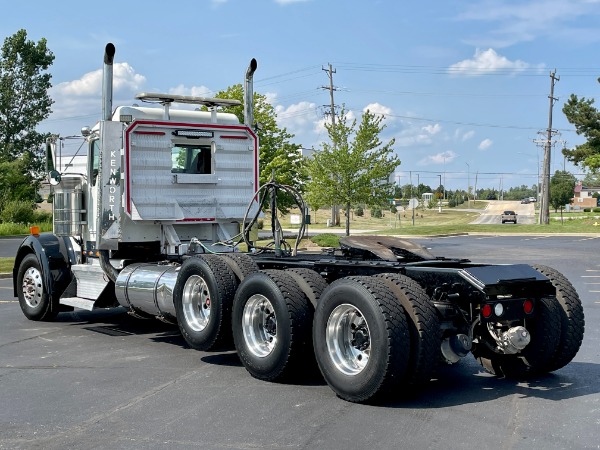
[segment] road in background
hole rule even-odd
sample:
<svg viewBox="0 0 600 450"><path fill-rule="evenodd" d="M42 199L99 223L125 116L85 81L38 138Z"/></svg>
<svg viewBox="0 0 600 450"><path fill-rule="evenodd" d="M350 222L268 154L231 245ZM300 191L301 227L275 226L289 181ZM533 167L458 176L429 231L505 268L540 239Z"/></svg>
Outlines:
<svg viewBox="0 0 600 450"><path fill-rule="evenodd" d="M456 365L442 368L438 377L427 384L426 389L407 399L396 399L377 406L354 404L339 400L320 377L314 376L294 384L261 382L249 376L234 352L198 352L187 347L177 328L154 320L135 319L120 311L105 311L62 313L55 323L27 321L13 296L9 279L0 282L0 449L126 448L131 449L296 449L401 448L459 449L538 448L597 448L600 417L600 291L600 263L597 258L598 238L555 236L457 236L417 239L437 256L467 257L475 261L545 263L563 272L577 288L584 305L587 327L582 348L572 363L552 374L527 380L500 380L485 373L470 355Z"/></svg>
<svg viewBox="0 0 600 450"><path fill-rule="evenodd" d="M486 208L480 211L480 215L478 218L471 222L471 224L501 224L501 216L504 210L516 211L518 224L535 224L535 203L531 203L523 204L519 201L489 201ZM515 225L511 223L506 225Z"/></svg>
<svg viewBox="0 0 600 450"><path fill-rule="evenodd" d="M18 248L24 239L24 235L19 237L0 237L0 257L15 257Z"/></svg>

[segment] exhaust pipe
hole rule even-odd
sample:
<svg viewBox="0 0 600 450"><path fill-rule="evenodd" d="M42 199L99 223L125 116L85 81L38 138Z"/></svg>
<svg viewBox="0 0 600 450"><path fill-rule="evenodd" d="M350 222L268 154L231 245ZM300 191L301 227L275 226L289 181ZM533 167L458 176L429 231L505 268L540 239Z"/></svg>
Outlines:
<svg viewBox="0 0 600 450"><path fill-rule="evenodd" d="M253 109L253 75L257 67L257 61L253 58L250 63L247 70L245 75L244 92L244 119L245 125L252 128L254 124Z"/></svg>
<svg viewBox="0 0 600 450"><path fill-rule="evenodd" d="M115 47L112 43L108 43L105 48L103 74L102 97L102 120L110 120L112 115L113 85L113 61L115 53Z"/></svg>
<svg viewBox="0 0 600 450"><path fill-rule="evenodd" d="M113 63L115 52L115 47L112 43L108 43L105 48L103 72L102 99L102 120L107 121L111 119L112 115L113 85ZM99 259L100 265L104 272L112 282L115 282L118 276L119 271L113 267L110 263L108 250L99 250Z"/></svg>

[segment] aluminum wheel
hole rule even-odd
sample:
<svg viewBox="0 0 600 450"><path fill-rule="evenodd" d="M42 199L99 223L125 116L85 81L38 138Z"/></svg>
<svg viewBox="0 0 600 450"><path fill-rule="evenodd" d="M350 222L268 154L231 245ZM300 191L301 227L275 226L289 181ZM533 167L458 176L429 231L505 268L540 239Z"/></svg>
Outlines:
<svg viewBox="0 0 600 450"><path fill-rule="evenodd" d="M22 288L24 299L28 306L32 308L36 308L42 300L43 292L43 285L41 273L36 267L29 267L26 271L23 277Z"/></svg>
<svg viewBox="0 0 600 450"><path fill-rule="evenodd" d="M244 307L242 318L242 327L243 335L249 351L258 357L266 357L272 352L276 345L277 341L277 320L273 306L269 300L264 296L260 294L253 294L247 301Z"/></svg>
<svg viewBox="0 0 600 450"><path fill-rule="evenodd" d="M341 304L332 311L328 319L325 334L326 343L329 354L336 368L343 373L351 376L359 374L368 364L370 353L370 334L368 325L359 309L352 305L348 304Z"/></svg>
<svg viewBox="0 0 600 450"><path fill-rule="evenodd" d="M187 279L183 289L182 302L184 316L191 329L195 331L203 331L209 323L211 310L211 302L210 293L206 281L201 276L193 275Z"/></svg>

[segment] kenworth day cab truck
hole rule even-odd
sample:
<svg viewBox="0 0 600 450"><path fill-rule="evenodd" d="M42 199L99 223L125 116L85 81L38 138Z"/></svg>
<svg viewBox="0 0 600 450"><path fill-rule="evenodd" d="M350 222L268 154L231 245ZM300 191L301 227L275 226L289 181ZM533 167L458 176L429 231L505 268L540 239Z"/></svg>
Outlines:
<svg viewBox="0 0 600 450"><path fill-rule="evenodd" d="M313 253L298 251L298 239L293 246L285 241L275 214L271 220L272 244L258 246L254 227L261 210L276 211L277 196L283 193L292 197L302 212L306 208L296 189L271 182L259 187L259 154L252 107L255 59L249 64L244 81L244 122L218 109L241 104L233 100L146 93L137 95L139 101L156 103L159 107L121 106L112 111L112 70L115 48L108 43L104 57L102 119L94 128L81 130L87 144L87 168L85 173L58 172L55 162L60 138L50 139L47 144L49 179L54 188L53 232L27 236L18 250L13 271L14 292L27 319L52 321L60 311L121 307L134 316L177 324L188 346L204 351L234 347L247 371L255 377L270 382L299 377L317 366L329 386L342 398L354 402L375 401L389 394L426 387L440 363L454 363L471 353L486 370L499 376L518 377L552 372L568 364L579 350L584 335L584 316L580 298L569 281L554 269L540 265L493 265L436 256L413 242L392 237L365 236L341 238L339 247ZM207 107L208 112L173 108L180 103ZM235 244L243 239L249 251L241 253Z"/></svg>

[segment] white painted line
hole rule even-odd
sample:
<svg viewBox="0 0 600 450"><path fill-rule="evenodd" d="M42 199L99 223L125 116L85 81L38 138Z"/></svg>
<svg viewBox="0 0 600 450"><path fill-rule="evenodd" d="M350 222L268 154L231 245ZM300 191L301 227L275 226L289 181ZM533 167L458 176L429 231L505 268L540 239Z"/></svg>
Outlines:
<svg viewBox="0 0 600 450"><path fill-rule="evenodd" d="M600 269L586 269L586 272L600 272Z"/></svg>
<svg viewBox="0 0 600 450"><path fill-rule="evenodd" d="M580 277L585 278L600 278L600 275L583 275Z"/></svg>

